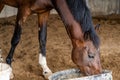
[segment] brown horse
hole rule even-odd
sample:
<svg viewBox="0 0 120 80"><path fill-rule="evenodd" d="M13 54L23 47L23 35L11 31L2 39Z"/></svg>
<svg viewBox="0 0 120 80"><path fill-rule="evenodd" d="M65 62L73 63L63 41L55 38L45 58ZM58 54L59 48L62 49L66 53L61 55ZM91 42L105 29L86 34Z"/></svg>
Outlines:
<svg viewBox="0 0 120 80"><path fill-rule="evenodd" d="M14 51L16 47L19 42L21 34L22 26L23 24L26 20L28 16L34 13L36 13L38 16L38 24L39 30L38 28L40 48L39 63L41 66L43 70L43 76L44 74L45 78L49 78L47 77L52 74L51 70L48 68L46 60L46 48L47 24L48 17L51 9L56 9L64 24L67 32L71 40L73 46L72 53L72 60L85 75L99 74L101 71L100 57L99 48L99 42L100 44L99 38L96 33L92 23L92 20L90 12L86 5L85 1L83 0L0 0L0 13L3 8L5 4L6 5L12 6L18 8L18 12L17 15L15 28L13 36L11 42L11 48L9 53L6 59L6 62L10 65L11 65L13 57Z"/></svg>

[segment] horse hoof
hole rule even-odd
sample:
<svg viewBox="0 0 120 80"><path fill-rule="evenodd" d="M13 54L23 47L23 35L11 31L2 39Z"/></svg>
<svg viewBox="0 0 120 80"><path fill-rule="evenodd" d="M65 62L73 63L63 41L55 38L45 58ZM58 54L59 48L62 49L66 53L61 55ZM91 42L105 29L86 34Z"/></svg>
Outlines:
<svg viewBox="0 0 120 80"><path fill-rule="evenodd" d="M45 79L49 79L47 78L52 75L52 74L51 70L50 72L43 72L43 74L45 78Z"/></svg>

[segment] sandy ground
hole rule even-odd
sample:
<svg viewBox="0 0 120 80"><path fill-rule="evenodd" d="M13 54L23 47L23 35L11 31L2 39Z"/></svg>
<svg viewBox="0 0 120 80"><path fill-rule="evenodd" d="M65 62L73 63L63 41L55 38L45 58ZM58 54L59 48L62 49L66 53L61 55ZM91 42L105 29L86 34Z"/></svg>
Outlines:
<svg viewBox="0 0 120 80"><path fill-rule="evenodd" d="M14 60L12 64L13 71L15 75L14 79L12 80L45 80L43 76L42 75L42 70L38 62L39 49L38 36L37 18L34 14L34 16L30 16L27 21L23 26L21 40L15 51L14 58ZM53 72L54 72L66 69L75 68L76 68L76 66L71 60L71 48L72 50L71 42L66 32L63 24L60 18L56 15L50 15L50 17L48 23L48 28L47 47L47 59L48 65ZM101 24L101 27L99 32L98 33L100 37L101 41L101 61L103 69L107 69L112 71L113 73L113 80L120 80L120 20L109 20L97 19L93 19L93 21L95 25L99 23ZM2 54L4 59L5 59L9 51L10 47L10 43L14 28L15 17L11 17L7 18L4 18L0 19L0 47L2 50L3 54Z"/></svg>

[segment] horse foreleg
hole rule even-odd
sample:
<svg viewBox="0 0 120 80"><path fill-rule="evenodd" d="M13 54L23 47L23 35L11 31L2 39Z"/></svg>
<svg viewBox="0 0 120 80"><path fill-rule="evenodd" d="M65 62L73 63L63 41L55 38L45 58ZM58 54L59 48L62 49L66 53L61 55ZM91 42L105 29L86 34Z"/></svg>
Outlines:
<svg viewBox="0 0 120 80"><path fill-rule="evenodd" d="M21 33L21 24L17 22L20 22L18 21L17 20L16 24L13 36L11 42L11 48L8 55L6 59L7 64L9 64L11 66L12 61L13 57L14 51L16 47L19 42ZM14 76L13 73L11 73L10 76L11 80Z"/></svg>
<svg viewBox="0 0 120 80"><path fill-rule="evenodd" d="M26 19L29 14L27 13L29 12L26 12L25 8L20 8L22 9L18 9L18 14L17 15L15 28L13 36L11 42L11 48L8 55L6 59L7 64L11 65L13 57L14 51L20 40L21 32L22 28L21 28L23 24L23 21L24 23Z"/></svg>
<svg viewBox="0 0 120 80"><path fill-rule="evenodd" d="M9 53L6 59L6 61L10 66L12 61L14 51L16 47L19 42L21 33L21 24L17 23L16 24L13 36L11 42L11 48Z"/></svg>
<svg viewBox="0 0 120 80"><path fill-rule="evenodd" d="M38 19L39 25L38 23L39 29L39 33L38 31L39 35L39 36L38 40L39 38L40 48L39 61L39 63L41 66L43 70L43 74L46 79L52 74L51 70L48 68L46 58L46 44L47 30L47 23L49 12L49 11L41 14L38 14Z"/></svg>

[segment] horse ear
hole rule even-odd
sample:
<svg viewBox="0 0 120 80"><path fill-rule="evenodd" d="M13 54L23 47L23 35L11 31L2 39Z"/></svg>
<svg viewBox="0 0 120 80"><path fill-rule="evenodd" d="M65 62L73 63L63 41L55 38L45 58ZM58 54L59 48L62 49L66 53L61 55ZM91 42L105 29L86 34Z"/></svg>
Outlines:
<svg viewBox="0 0 120 80"><path fill-rule="evenodd" d="M100 28L100 24L98 24L95 26L95 30L98 30L99 32Z"/></svg>
<svg viewBox="0 0 120 80"><path fill-rule="evenodd" d="M89 40L90 38L89 33L90 35L90 31L86 31L84 34L84 38L85 40Z"/></svg>

